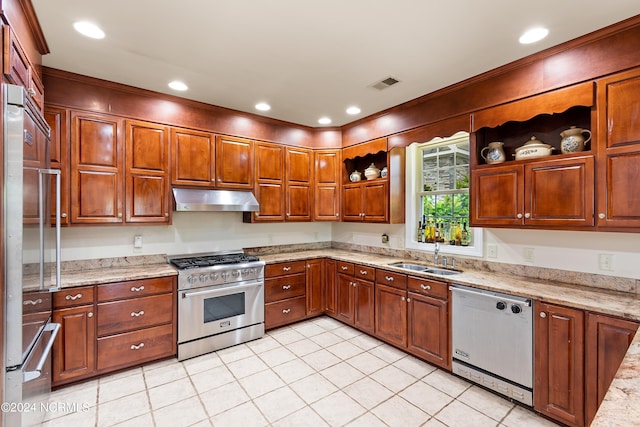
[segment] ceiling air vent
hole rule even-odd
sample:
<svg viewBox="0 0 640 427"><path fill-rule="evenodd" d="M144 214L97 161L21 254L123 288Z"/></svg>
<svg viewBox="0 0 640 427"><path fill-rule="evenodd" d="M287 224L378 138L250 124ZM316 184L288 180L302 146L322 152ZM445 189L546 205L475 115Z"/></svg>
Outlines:
<svg viewBox="0 0 640 427"><path fill-rule="evenodd" d="M397 83L399 83L399 80L391 76L389 76L382 80L371 85L372 87L376 89L381 90L385 89Z"/></svg>

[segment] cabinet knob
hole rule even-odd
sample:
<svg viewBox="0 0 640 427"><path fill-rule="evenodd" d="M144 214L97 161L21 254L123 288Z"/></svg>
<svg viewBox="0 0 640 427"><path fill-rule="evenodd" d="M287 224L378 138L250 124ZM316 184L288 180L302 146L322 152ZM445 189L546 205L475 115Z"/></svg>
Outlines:
<svg viewBox="0 0 640 427"><path fill-rule="evenodd" d="M67 214L65 213L61 213L61 218L66 218L67 216Z"/></svg>
<svg viewBox="0 0 640 427"><path fill-rule="evenodd" d="M531 216L531 214L529 213L525 213L525 218L530 218Z"/></svg>
<svg viewBox="0 0 640 427"><path fill-rule="evenodd" d="M168 218L169 217L169 213L168 212L163 215Z"/></svg>
<svg viewBox="0 0 640 427"><path fill-rule="evenodd" d="M403 295L401 298L402 301L405 301L405 297Z"/></svg>
<svg viewBox="0 0 640 427"><path fill-rule="evenodd" d="M33 88L29 88L27 91L28 93L31 97L35 97L36 96L36 92Z"/></svg>
<svg viewBox="0 0 640 427"><path fill-rule="evenodd" d="M87 316L88 318L92 318L93 316L93 312L88 312Z"/></svg>
<svg viewBox="0 0 640 427"><path fill-rule="evenodd" d="M339 213L336 213L335 216L338 217L339 215Z"/></svg>
<svg viewBox="0 0 640 427"><path fill-rule="evenodd" d="M352 286L355 287L356 287L357 283L353 282L352 281Z"/></svg>
<svg viewBox="0 0 640 427"><path fill-rule="evenodd" d="M122 218L122 213L118 213L117 216L118 218Z"/></svg>
<svg viewBox="0 0 640 427"><path fill-rule="evenodd" d="M411 299L409 298L406 299L407 303L410 303Z"/></svg>
<svg viewBox="0 0 640 427"><path fill-rule="evenodd" d="M518 219L520 219L524 216L520 213L519 213L516 215Z"/></svg>
<svg viewBox="0 0 640 427"><path fill-rule="evenodd" d="M605 219L606 217L607 216L603 213L599 213L598 216L600 219Z"/></svg>
<svg viewBox="0 0 640 427"><path fill-rule="evenodd" d="M548 315L544 312L540 312L539 316L542 318L546 318L547 316Z"/></svg>

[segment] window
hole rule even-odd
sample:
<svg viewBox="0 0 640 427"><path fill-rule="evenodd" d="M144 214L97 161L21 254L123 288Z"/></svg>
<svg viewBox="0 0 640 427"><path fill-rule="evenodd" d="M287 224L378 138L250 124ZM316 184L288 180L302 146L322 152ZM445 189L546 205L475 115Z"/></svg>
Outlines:
<svg viewBox="0 0 640 427"><path fill-rule="evenodd" d="M440 250L444 252L482 256L482 230L469 228L469 142L468 133L464 132L445 139L438 138L426 143L414 143L407 149L408 193L414 196L407 199L407 227L406 246L415 249L433 250L433 246L436 241L440 243Z"/></svg>

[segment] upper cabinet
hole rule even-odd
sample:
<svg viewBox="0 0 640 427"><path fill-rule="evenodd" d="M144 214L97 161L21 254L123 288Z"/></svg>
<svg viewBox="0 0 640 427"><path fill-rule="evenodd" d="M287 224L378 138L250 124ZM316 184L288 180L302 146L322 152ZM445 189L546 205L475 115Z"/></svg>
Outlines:
<svg viewBox="0 0 640 427"><path fill-rule="evenodd" d="M60 220L62 225L68 225L69 221L69 153L69 113L66 109L46 106L44 116L51 129L50 140L50 167L61 171L60 199L61 205ZM55 225L56 215L55 210L56 208L55 203L51 203L51 222ZM56 188L55 180L52 180L51 187L51 200L55 200Z"/></svg>
<svg viewBox="0 0 640 427"><path fill-rule="evenodd" d="M253 155L254 149L254 141L247 139L217 135L216 138L216 187L223 189L236 189L253 190L254 159Z"/></svg>
<svg viewBox="0 0 640 427"><path fill-rule="evenodd" d="M285 154L285 172L286 188L285 192L286 208L285 216L287 221L309 221L312 219L313 189L312 185L314 165L313 160L313 151L309 149L290 147L286 147Z"/></svg>
<svg viewBox="0 0 640 427"><path fill-rule="evenodd" d="M171 153L172 163L171 174L171 181L173 185L179 185L205 187L214 187L216 183L215 180L215 137L212 133L203 132L187 129L173 128L171 132Z"/></svg>
<svg viewBox="0 0 640 427"><path fill-rule="evenodd" d="M404 223L404 206L405 152L404 148L397 148L387 151L387 140L383 138L343 150L342 193L342 221L350 222ZM379 171L367 177L366 169Z"/></svg>
<svg viewBox="0 0 640 427"><path fill-rule="evenodd" d="M4 25L3 32L4 46L3 44L4 60L3 72L9 83L23 86L27 91L32 101L39 110L43 112L44 106L44 86L41 78L32 62L26 53L12 28L8 25Z"/></svg>
<svg viewBox="0 0 640 427"><path fill-rule="evenodd" d="M607 77L597 81L597 106L598 128L597 141L598 193L597 223L598 227L615 228L640 228L640 169L640 68Z"/></svg>
<svg viewBox="0 0 640 427"><path fill-rule="evenodd" d="M315 182L314 195L315 199L313 217L314 221L338 221L340 218L340 182L341 160L341 150L318 150L314 152L315 158Z"/></svg>
<svg viewBox="0 0 640 427"><path fill-rule="evenodd" d="M590 137L596 135L596 127L593 82L587 82L477 112L473 116L473 132L471 138L472 161L471 180L471 205L470 220L472 226L490 226L589 229L594 227L595 193L595 166L593 144Z"/></svg>

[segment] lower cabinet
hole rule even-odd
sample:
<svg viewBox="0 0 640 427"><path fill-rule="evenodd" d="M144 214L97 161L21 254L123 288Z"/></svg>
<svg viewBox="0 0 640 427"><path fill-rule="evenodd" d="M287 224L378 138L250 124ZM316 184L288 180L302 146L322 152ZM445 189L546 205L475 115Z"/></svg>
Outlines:
<svg viewBox="0 0 640 427"><path fill-rule="evenodd" d="M53 376L52 385L56 386L116 370L171 356L176 354L176 280L174 276L64 289L54 294L54 305L53 320L62 326L53 348Z"/></svg>
<svg viewBox="0 0 640 427"><path fill-rule="evenodd" d="M320 315L324 313L326 305L325 268L323 259L306 260L306 313L307 317Z"/></svg>
<svg viewBox="0 0 640 427"><path fill-rule="evenodd" d="M540 302L536 302L534 317L534 410L571 426L584 426L584 311Z"/></svg>
<svg viewBox="0 0 640 427"><path fill-rule="evenodd" d="M340 261L336 263L337 279L337 292L336 317L340 320L368 333L374 334L374 275L375 269L373 268Z"/></svg>
<svg viewBox="0 0 640 427"><path fill-rule="evenodd" d="M326 291L325 300L325 313L330 316L335 317L336 315L337 291L337 280L336 261L331 259L325 259L325 293Z"/></svg>
<svg viewBox="0 0 640 427"><path fill-rule="evenodd" d="M265 266L265 329L270 329L298 321L306 317L306 279L307 261L295 261L275 264L269 264Z"/></svg>

